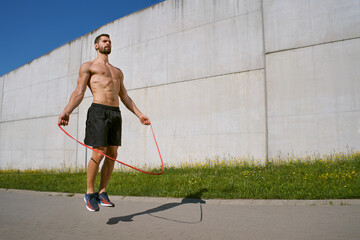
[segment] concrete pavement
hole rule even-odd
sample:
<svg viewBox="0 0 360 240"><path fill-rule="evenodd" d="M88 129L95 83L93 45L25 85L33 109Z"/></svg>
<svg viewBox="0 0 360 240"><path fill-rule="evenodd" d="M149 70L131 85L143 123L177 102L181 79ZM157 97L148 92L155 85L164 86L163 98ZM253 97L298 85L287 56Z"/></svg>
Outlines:
<svg viewBox="0 0 360 240"><path fill-rule="evenodd" d="M100 212L92 213L87 211L81 194L50 193L16 190L10 190L0 189L0 239L146 239L270 239L294 239L360 239L360 200L322 200L318 201L260 200L202 200L128 197L111 196L112 201L116 204L115 208L101 207Z"/></svg>

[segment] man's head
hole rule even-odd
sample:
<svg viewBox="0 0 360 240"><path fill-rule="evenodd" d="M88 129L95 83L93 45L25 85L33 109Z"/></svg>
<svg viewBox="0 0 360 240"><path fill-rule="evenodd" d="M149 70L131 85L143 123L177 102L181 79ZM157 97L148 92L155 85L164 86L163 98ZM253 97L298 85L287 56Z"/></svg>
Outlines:
<svg viewBox="0 0 360 240"><path fill-rule="evenodd" d="M95 38L94 45L95 45L95 49L101 53L106 54L110 54L111 52L111 45L110 36L107 34L101 34Z"/></svg>

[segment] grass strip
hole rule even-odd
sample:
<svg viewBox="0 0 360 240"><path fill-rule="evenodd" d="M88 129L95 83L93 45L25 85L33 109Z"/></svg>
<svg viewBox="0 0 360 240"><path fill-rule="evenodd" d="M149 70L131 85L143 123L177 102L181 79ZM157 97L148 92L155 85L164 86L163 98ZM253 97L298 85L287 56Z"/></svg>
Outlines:
<svg viewBox="0 0 360 240"><path fill-rule="evenodd" d="M265 164L252 164L235 160L220 161L216 160L203 164L167 168L161 176L153 176L131 171L113 173L108 189L109 195L134 196L194 198L212 199L216 198L227 199L349 199L360 198L360 152L348 154L338 154L326 155L321 158L311 157L294 160L290 158L284 159L280 158ZM86 189L86 171L77 172L54 170L27 170L23 171L11 170L0 170L0 188L73 193L83 193Z"/></svg>

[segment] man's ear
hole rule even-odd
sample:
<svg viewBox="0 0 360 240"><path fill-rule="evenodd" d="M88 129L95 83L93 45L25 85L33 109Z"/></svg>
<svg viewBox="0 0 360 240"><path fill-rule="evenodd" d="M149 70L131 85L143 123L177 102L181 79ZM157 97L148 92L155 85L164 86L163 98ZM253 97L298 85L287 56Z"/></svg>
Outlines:
<svg viewBox="0 0 360 240"><path fill-rule="evenodd" d="M99 48L98 43L95 43L94 48L95 46L95 50L98 50L98 46Z"/></svg>

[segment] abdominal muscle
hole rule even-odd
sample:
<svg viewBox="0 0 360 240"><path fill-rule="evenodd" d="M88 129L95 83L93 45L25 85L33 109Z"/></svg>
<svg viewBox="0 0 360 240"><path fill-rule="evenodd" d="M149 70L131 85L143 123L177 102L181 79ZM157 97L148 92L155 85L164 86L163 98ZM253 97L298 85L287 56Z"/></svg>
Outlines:
<svg viewBox="0 0 360 240"><path fill-rule="evenodd" d="M90 80L90 82L89 87L93 95L93 103L103 104L108 106L119 107L119 98L118 94L119 90L117 86L115 85L121 85L116 81L109 77L100 77L92 76Z"/></svg>

